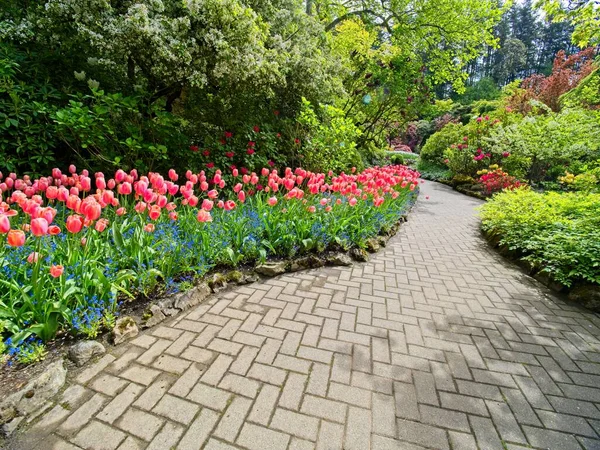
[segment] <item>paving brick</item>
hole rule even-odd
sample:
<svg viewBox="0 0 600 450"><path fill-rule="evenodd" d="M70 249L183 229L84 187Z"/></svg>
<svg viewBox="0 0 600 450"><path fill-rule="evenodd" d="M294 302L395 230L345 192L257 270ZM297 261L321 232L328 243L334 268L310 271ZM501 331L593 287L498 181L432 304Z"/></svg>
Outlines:
<svg viewBox="0 0 600 450"><path fill-rule="evenodd" d="M184 397L188 394L204 372L205 371L196 364L192 364L186 371L182 376L181 375L169 390L171 394L180 396Z"/></svg>
<svg viewBox="0 0 600 450"><path fill-rule="evenodd" d="M120 374L121 377L142 385L148 386L161 373L158 370L135 364L130 366L130 367Z"/></svg>
<svg viewBox="0 0 600 450"><path fill-rule="evenodd" d="M223 415L213 435L227 441L234 442L243 424L247 414L252 404L251 400L241 397L235 397Z"/></svg>
<svg viewBox="0 0 600 450"><path fill-rule="evenodd" d="M231 396L229 392L200 383L197 383L187 397L187 399L206 407L220 411L225 409Z"/></svg>
<svg viewBox="0 0 600 450"><path fill-rule="evenodd" d="M109 396L114 396L124 388L128 383L127 381L111 375L109 374L103 373L93 381L89 386L96 391L97 391Z"/></svg>
<svg viewBox="0 0 600 450"><path fill-rule="evenodd" d="M179 425L167 422L156 436L152 440L145 450L161 450L175 448L177 443L184 432L185 428Z"/></svg>
<svg viewBox="0 0 600 450"><path fill-rule="evenodd" d="M506 403L487 400L486 404L491 415L492 420L503 441L507 441L525 444L527 444L527 441L509 407Z"/></svg>
<svg viewBox="0 0 600 450"><path fill-rule="evenodd" d="M527 426L524 426L523 429L530 444L535 447L544 448L554 448L564 450L580 450L581 448L576 439L572 435L544 429Z"/></svg>
<svg viewBox="0 0 600 450"><path fill-rule="evenodd" d="M164 374L160 376L146 389L144 391L133 404L135 407L146 410L151 410L167 391L173 382L174 378L173 376Z"/></svg>
<svg viewBox="0 0 600 450"><path fill-rule="evenodd" d="M255 381L232 374L227 374L219 385L220 388L226 390L242 395L253 398L256 397L257 392L259 387L259 383Z"/></svg>
<svg viewBox="0 0 600 450"><path fill-rule="evenodd" d="M450 443L452 449L469 450L478 450L475 438L472 434L461 433L453 431L449 431Z"/></svg>
<svg viewBox="0 0 600 450"><path fill-rule="evenodd" d="M415 385L404 383L394 383L396 410L396 415L401 418L408 419L419 420L420 416L417 400Z"/></svg>
<svg viewBox="0 0 600 450"><path fill-rule="evenodd" d="M146 441L151 441L165 422L163 420L146 412L133 408L127 410L115 424L117 426L121 429L129 433Z"/></svg>
<svg viewBox="0 0 600 450"><path fill-rule="evenodd" d="M595 438L598 436L584 418L576 417L564 414L556 413L548 411L538 411L538 416L546 428L562 431L572 434L576 434Z"/></svg>
<svg viewBox="0 0 600 450"><path fill-rule="evenodd" d="M250 369L247 375L250 378L258 380L258 381L272 384L282 386L285 380L287 373L283 370L270 366L265 365L258 363L254 363Z"/></svg>
<svg viewBox="0 0 600 450"><path fill-rule="evenodd" d="M290 440L290 436L286 434L272 430L248 423L245 423L236 444L238 444L251 450L262 450L266 449L275 450L285 450L287 447Z"/></svg>
<svg viewBox="0 0 600 450"><path fill-rule="evenodd" d="M488 416L487 409L483 400L476 398L460 395L450 393L440 392L441 406L444 408L451 409L477 415Z"/></svg>
<svg viewBox="0 0 600 450"><path fill-rule="evenodd" d="M133 402L143 390L142 386L131 383L106 406L97 416L98 419L112 424Z"/></svg>
<svg viewBox="0 0 600 450"><path fill-rule="evenodd" d="M119 445L126 437L126 435L120 431L96 421L91 421L86 427L81 430L73 440L73 443L85 449L100 449L111 450L116 449Z"/></svg>
<svg viewBox="0 0 600 450"><path fill-rule="evenodd" d="M471 416L470 420L478 445L482 448L493 450L504 450L504 448L501 440L497 433L493 423L490 419L486 418Z"/></svg>
<svg viewBox="0 0 600 450"><path fill-rule="evenodd" d="M419 405L421 421L428 424L451 429L468 432L470 431L470 429L466 414L446 409L434 407L426 405Z"/></svg>
<svg viewBox="0 0 600 450"><path fill-rule="evenodd" d="M343 445L344 427L343 425L331 423L326 421L322 421L316 447L317 450L343 450Z"/></svg>
<svg viewBox="0 0 600 450"><path fill-rule="evenodd" d="M446 431L435 427L402 419L397 419L398 439L414 443L423 446L431 447L442 450L450 450L449 443Z"/></svg>
<svg viewBox="0 0 600 450"><path fill-rule="evenodd" d="M371 408L371 395L370 391L350 386L348 386L331 382L329 388L328 393L328 397L334 400L338 400L353 405L363 408Z"/></svg>
<svg viewBox="0 0 600 450"><path fill-rule="evenodd" d="M177 450L199 450L208 438L219 418L218 414L215 412L205 408L200 413L188 428L183 437L177 446Z"/></svg>
<svg viewBox="0 0 600 450"><path fill-rule="evenodd" d="M216 386L219 384L230 366L232 365L233 359L231 356L220 354L200 378L201 382L211 385Z"/></svg>
<svg viewBox="0 0 600 450"><path fill-rule="evenodd" d="M181 424L188 425L193 419L199 410L199 406L191 402L167 394L163 396L156 406L152 410L153 413L170 419Z"/></svg>
<svg viewBox="0 0 600 450"><path fill-rule="evenodd" d="M67 420L63 422L59 429L59 433L65 435L71 434L87 424L90 420L107 402L108 398L101 394L97 393L94 396L73 412Z"/></svg>
<svg viewBox="0 0 600 450"><path fill-rule="evenodd" d="M267 384L262 386L260 391L254 403L251 411L248 418L252 421L265 426L269 423L280 393L280 388Z"/></svg>
<svg viewBox="0 0 600 450"><path fill-rule="evenodd" d="M84 384L93 378L116 359L113 355L105 354L100 360L96 362L91 366L87 368L77 376L76 381L79 383Z"/></svg>
<svg viewBox="0 0 600 450"><path fill-rule="evenodd" d="M270 427L284 432L288 434L313 441L316 441L318 430L319 420L314 417L297 413L283 409L277 408L271 421Z"/></svg>

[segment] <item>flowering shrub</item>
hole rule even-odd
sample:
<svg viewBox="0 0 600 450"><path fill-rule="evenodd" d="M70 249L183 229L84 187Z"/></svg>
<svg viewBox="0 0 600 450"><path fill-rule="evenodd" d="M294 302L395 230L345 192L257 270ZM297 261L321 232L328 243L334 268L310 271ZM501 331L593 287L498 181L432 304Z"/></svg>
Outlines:
<svg viewBox="0 0 600 450"><path fill-rule="evenodd" d="M53 338L60 330L92 337L113 322L122 301L154 293L174 293L181 285L188 285L216 265L234 266L265 259L269 256L285 257L332 248L363 247L367 239L390 227L403 212L417 185L418 173L404 166L372 167L360 173L334 175L287 168L282 172L266 167L257 172L242 174L237 168L224 172L215 169L182 175L170 169L167 178L152 172L141 177L135 169L127 173L119 169L111 179L99 172L92 176L85 170L80 173L71 165L68 175L55 168L51 176L34 179L12 175L0 179L0 231L6 243L0 250L0 313L12 342L26 344L33 335L45 342Z"/></svg>
<svg viewBox="0 0 600 450"><path fill-rule="evenodd" d="M476 173L480 176L477 182L482 185L487 193L494 193L506 189L510 189L510 190L518 188L522 186L521 182L513 176L502 170L502 168L494 164L489 167L489 169L484 169Z"/></svg>

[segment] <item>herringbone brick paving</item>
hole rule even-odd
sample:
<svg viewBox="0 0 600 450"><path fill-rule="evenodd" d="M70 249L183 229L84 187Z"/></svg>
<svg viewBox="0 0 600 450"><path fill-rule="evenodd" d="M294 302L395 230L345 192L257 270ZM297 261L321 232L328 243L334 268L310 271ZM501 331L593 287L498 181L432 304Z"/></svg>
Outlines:
<svg viewBox="0 0 600 450"><path fill-rule="evenodd" d="M118 348L78 375L56 406L17 441L21 448L64 449L224 449L243 448L255 450L300 449L519 449L527 448L584 449L600 448L600 320L595 314L558 300L491 251L480 236L475 209L480 203L436 183L423 183L421 198L397 237L367 263L347 268L328 268L278 277L223 294Z"/></svg>

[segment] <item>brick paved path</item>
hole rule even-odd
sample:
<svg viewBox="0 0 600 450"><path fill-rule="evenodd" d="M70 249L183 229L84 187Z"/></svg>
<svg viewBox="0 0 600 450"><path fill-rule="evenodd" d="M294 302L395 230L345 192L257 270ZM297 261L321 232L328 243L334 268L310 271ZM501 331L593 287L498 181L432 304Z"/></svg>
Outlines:
<svg viewBox="0 0 600 450"><path fill-rule="evenodd" d="M425 183L420 201L397 237L367 264L298 273L235 289L117 348L80 374L59 403L19 441L16 448L67 449L219 449L242 448L261 450L290 449L487 449L551 448L560 449L600 448L600 321L597 316L549 297L541 288L493 253L479 235L475 207L480 203L435 183Z"/></svg>

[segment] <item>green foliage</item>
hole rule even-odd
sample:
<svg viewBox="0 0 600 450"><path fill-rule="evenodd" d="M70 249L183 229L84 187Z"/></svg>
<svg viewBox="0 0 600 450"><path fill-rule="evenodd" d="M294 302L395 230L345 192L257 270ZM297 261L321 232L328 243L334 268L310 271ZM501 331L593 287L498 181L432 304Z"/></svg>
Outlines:
<svg viewBox="0 0 600 450"><path fill-rule="evenodd" d="M320 119L309 102L304 100L303 108L298 118L298 122L306 129L306 141L303 146L302 150L304 158L303 165L307 169L315 171L347 171L352 167L361 168L364 164L357 150L357 139L361 136L362 132L351 119L345 117L343 110L329 105L320 105L319 111L322 117Z"/></svg>
<svg viewBox="0 0 600 450"><path fill-rule="evenodd" d="M495 196L483 206L481 213L483 229L501 238L501 243L507 245L509 249L518 251L536 267L548 273L558 281L568 286L577 281L583 280L600 284L600 194L574 193L558 193L554 192L538 193L528 189L518 189L513 191L505 191Z"/></svg>
<svg viewBox="0 0 600 450"><path fill-rule="evenodd" d="M421 175L421 178L434 181L447 180L451 179L452 175L449 169L444 165L439 165L425 160L421 158L420 159L417 165L417 169Z"/></svg>
<svg viewBox="0 0 600 450"><path fill-rule="evenodd" d="M561 96L560 101L562 108L573 108L577 107L591 109L600 109L600 69L596 69L580 82L578 86Z"/></svg>
<svg viewBox="0 0 600 450"><path fill-rule="evenodd" d="M547 179L556 180L558 176L564 173L565 168L574 163L595 160L600 156L600 113L578 109L569 109L556 113L549 113L545 115L530 116L517 123L507 126L495 128L489 139L489 148L498 160L503 154L510 153L509 157L502 161L502 166L512 175L519 177L525 177L531 182L537 182Z"/></svg>
<svg viewBox="0 0 600 450"><path fill-rule="evenodd" d="M464 93L456 98L456 101L464 104L468 104L482 100L495 100L499 98L501 91L495 81L490 77L484 77L472 85L467 87Z"/></svg>
<svg viewBox="0 0 600 450"><path fill-rule="evenodd" d="M61 96L46 80L39 77L32 82L30 80L35 74L36 68L32 66L31 58L6 44L0 44L0 168L9 171L26 171L38 174L55 161L54 148L57 144L54 127L51 117Z"/></svg>
<svg viewBox="0 0 600 450"><path fill-rule="evenodd" d="M580 47L594 46L600 44L600 29L597 24L600 19L600 12L597 1L593 0L586 0L570 3L567 6L558 0L536 0L536 7L542 7L548 16L555 22L560 22L569 21L574 27L574 31L572 37L572 42Z"/></svg>
<svg viewBox="0 0 600 450"><path fill-rule="evenodd" d="M465 135L465 128L462 124L449 123L429 138L421 150L420 155L422 161L441 166L445 164L445 158L444 153L454 144L460 143Z"/></svg>
<svg viewBox="0 0 600 450"><path fill-rule="evenodd" d="M168 168L178 148L187 148L187 141L178 133L183 121L165 111L158 105L147 106L139 96L124 96L120 93L109 94L97 89L93 89L90 95L78 94L66 107L58 109L52 116L57 125L56 132L80 159L90 164L88 158L92 158L97 167L119 167L129 170L135 167L143 171ZM171 155L169 149L166 144L171 144Z"/></svg>

